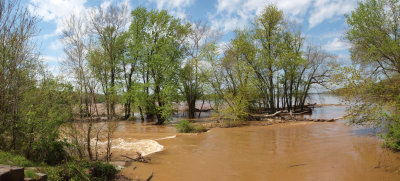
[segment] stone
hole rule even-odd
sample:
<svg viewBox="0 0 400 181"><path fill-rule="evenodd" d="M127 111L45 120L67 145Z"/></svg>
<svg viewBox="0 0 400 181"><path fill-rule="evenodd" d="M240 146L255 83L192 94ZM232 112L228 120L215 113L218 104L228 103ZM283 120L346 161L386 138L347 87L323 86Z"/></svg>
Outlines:
<svg viewBox="0 0 400 181"><path fill-rule="evenodd" d="M7 165L4 165L0 164L0 181L23 181L24 179L24 169L23 167L19 167Z"/></svg>
<svg viewBox="0 0 400 181"><path fill-rule="evenodd" d="M23 181L24 179L24 168L22 167L16 167L12 166L11 169L10 174L11 178L10 181Z"/></svg>
<svg viewBox="0 0 400 181"><path fill-rule="evenodd" d="M38 178L37 181L47 181L47 175L43 173L35 173L39 176L39 180Z"/></svg>
<svg viewBox="0 0 400 181"><path fill-rule="evenodd" d="M0 167L0 181L6 181L10 180L10 174L11 168L9 167L3 167L1 164Z"/></svg>

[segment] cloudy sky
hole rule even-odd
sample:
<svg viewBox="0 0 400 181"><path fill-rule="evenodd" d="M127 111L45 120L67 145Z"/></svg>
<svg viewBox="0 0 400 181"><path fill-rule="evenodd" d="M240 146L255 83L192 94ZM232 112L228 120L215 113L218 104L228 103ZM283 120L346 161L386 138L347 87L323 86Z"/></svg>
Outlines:
<svg viewBox="0 0 400 181"><path fill-rule="evenodd" d="M234 29L246 27L261 10L266 5L272 3L276 4L288 17L302 25L303 33L309 41L316 45L320 45L329 52L338 55L343 62L349 62L348 45L343 37L343 33L347 27L345 21L344 15L350 13L357 5L357 0L215 0L126 0L122 1L112 0L22 0L22 4L41 17L39 25L40 32L36 38L37 43L43 59L54 73L59 72L59 65L64 57L62 44L59 40L60 34L63 28L63 21L72 14L87 11L92 8L98 6L105 6L111 3L126 3L131 10L139 6L145 7L149 9L166 9L174 16L194 21L200 20L207 23L211 26L222 31L225 34L221 41L228 42L233 36L232 32Z"/></svg>

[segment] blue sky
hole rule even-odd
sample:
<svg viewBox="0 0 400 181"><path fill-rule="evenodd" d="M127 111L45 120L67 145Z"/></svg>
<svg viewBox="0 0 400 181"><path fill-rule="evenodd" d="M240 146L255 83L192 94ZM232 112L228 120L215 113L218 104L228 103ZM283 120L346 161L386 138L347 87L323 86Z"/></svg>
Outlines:
<svg viewBox="0 0 400 181"><path fill-rule="evenodd" d="M338 56L340 62L346 63L350 63L348 50L349 45L345 40L343 36L346 26L344 15L350 13L357 5L357 0L218 0L214 1L210 0L126 0L122 1L110 0L22 0L22 5L28 7L32 13L37 14L41 19L39 26L40 31L36 38L38 49L41 53L42 59L49 67L53 73L58 74L62 68L59 63L64 60L63 45L59 39L61 30L63 29L63 21L72 14L77 14L97 6L105 6L111 3L126 3L131 10L139 6L145 7L149 9L166 9L174 16L187 19L193 21L201 20L213 28L221 30L224 35L220 43L228 42L233 36L232 31L237 28L242 28L248 26L255 16L261 12L262 8L269 3L273 3L283 10L287 17L302 25L302 31L308 40L315 45L320 45L327 51Z"/></svg>

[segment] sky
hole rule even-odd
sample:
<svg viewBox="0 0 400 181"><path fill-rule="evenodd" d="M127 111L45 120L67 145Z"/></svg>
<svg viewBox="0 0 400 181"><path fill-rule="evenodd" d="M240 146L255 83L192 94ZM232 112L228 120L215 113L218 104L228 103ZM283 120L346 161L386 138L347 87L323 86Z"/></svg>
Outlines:
<svg viewBox="0 0 400 181"><path fill-rule="evenodd" d="M50 71L58 75L62 70L61 62L66 58L63 52L63 45L59 38L63 28L63 22L72 14L80 14L93 8L100 6L105 6L112 4L125 3L131 11L139 6L157 10L165 9L174 16L191 21L196 21L200 20L207 23L210 27L221 31L224 35L221 39L221 45L230 41L234 36L233 30L248 27L253 19L260 13L267 4L274 4L283 11L288 18L295 21L301 25L302 32L308 41L314 45L320 46L328 52L338 56L338 61L344 64L350 64L349 51L350 44L345 41L344 34L347 27L345 20L345 14L348 14L357 7L357 0L215 0L125 0L121 1L113 0L22 0L21 4L26 7L34 14L39 16L40 20L37 28L40 30L35 38L38 50L41 54L41 58L48 66Z"/></svg>

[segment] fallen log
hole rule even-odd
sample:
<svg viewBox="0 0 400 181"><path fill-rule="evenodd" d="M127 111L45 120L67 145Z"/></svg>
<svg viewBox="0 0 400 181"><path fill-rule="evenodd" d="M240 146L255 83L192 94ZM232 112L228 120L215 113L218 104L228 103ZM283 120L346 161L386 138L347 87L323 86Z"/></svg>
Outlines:
<svg viewBox="0 0 400 181"><path fill-rule="evenodd" d="M258 120L260 119L271 118L277 116L282 113L283 113L283 111L280 111L276 112L272 114L251 114L250 116Z"/></svg>

